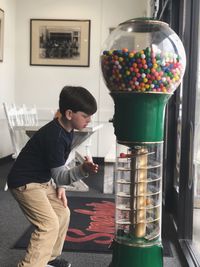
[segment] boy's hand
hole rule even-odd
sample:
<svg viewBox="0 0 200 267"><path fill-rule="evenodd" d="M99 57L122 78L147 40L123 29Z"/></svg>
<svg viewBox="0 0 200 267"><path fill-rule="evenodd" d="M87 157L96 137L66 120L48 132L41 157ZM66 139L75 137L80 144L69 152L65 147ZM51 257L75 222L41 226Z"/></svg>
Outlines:
<svg viewBox="0 0 200 267"><path fill-rule="evenodd" d="M57 196L60 200L61 198L62 203L63 201L63 205L66 209L67 205L67 200L65 192L65 188L60 187L58 188L57 189Z"/></svg>
<svg viewBox="0 0 200 267"><path fill-rule="evenodd" d="M92 159L86 156L85 159L85 160L82 166L84 171L87 172L97 173L98 171L98 164L93 163Z"/></svg>

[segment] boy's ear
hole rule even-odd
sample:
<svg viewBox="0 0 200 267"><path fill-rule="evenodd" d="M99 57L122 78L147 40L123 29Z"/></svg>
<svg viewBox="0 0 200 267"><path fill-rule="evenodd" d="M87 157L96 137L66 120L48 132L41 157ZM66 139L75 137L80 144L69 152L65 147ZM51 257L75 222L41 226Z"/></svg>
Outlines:
<svg viewBox="0 0 200 267"><path fill-rule="evenodd" d="M71 120L73 111L69 109L65 111L65 115L67 119L67 120Z"/></svg>

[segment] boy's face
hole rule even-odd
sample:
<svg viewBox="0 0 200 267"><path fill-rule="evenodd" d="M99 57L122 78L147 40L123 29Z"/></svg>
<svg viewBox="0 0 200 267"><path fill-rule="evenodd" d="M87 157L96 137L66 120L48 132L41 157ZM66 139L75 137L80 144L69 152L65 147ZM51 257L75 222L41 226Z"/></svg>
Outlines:
<svg viewBox="0 0 200 267"><path fill-rule="evenodd" d="M81 111L76 111L78 112L72 112L71 117L70 124L71 122L71 127L74 129L81 130L85 128L91 120L91 115L89 115Z"/></svg>

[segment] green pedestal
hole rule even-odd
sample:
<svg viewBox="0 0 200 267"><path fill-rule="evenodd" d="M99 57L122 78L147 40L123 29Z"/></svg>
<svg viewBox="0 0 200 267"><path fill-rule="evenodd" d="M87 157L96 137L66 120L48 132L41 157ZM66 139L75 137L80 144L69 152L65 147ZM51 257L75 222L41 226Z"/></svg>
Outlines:
<svg viewBox="0 0 200 267"><path fill-rule="evenodd" d="M165 108L171 94L159 93L119 92L112 92L111 95L115 104L114 124L115 134L117 138L117 142L131 147L137 144L143 144L163 142L164 130L164 124ZM163 267L163 250L161 242L159 241L146 244L145 242L140 247L133 239L133 243L120 243L116 240L113 244L113 251L111 267Z"/></svg>
<svg viewBox="0 0 200 267"><path fill-rule="evenodd" d="M165 107L167 102L171 95L172 94L156 93L145 93L123 92L110 93L115 103L115 109L114 122L115 134L119 143L128 143L128 145L131 143L144 143L161 142L163 139L164 123Z"/></svg>
<svg viewBox="0 0 200 267"><path fill-rule="evenodd" d="M155 245L148 247L135 247L117 243L118 242L114 242L113 247L113 252L112 261L109 267L163 267L163 249L161 244L159 245Z"/></svg>

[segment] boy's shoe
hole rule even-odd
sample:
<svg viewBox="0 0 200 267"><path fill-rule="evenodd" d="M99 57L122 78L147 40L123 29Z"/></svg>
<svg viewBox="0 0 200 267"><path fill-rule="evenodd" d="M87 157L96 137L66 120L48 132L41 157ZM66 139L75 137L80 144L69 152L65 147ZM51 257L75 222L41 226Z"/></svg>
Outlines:
<svg viewBox="0 0 200 267"><path fill-rule="evenodd" d="M60 258L61 259L55 259L51 261L48 262L48 266L49 265L53 267L71 267L71 263L70 263L65 260Z"/></svg>

